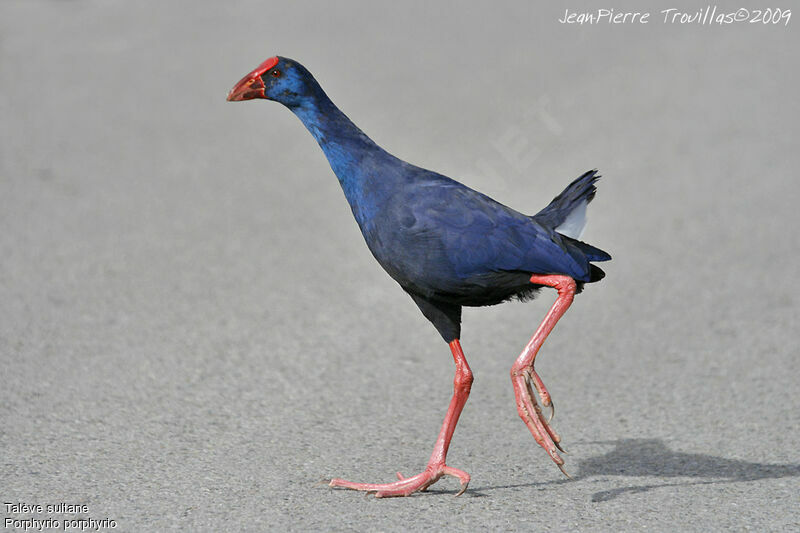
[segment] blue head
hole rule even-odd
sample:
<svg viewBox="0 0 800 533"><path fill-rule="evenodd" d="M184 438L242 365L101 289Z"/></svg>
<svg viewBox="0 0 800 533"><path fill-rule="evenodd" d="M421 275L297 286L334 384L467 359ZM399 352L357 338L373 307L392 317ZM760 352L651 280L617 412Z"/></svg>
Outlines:
<svg viewBox="0 0 800 533"><path fill-rule="evenodd" d="M341 184L351 205L360 203L360 189L364 171L361 166L365 151L369 151L374 158L379 155L396 164L394 158L381 149L359 129L334 105L308 70L296 61L284 57L276 56L268 59L241 79L228 93L227 101L239 101L255 99L273 100L284 104L300 119L321 147Z"/></svg>
<svg viewBox="0 0 800 533"><path fill-rule="evenodd" d="M310 98L316 97L321 90L318 84L308 70L296 61L278 56L267 59L251 72L242 78L228 93L227 101L241 101L259 98L277 101L291 108L297 107Z"/></svg>

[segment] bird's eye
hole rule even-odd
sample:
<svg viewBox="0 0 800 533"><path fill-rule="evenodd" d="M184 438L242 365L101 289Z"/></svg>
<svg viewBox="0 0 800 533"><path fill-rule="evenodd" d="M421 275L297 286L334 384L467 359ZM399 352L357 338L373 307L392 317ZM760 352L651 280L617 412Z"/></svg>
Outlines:
<svg viewBox="0 0 800 533"><path fill-rule="evenodd" d="M276 78L281 76L281 72L279 70L275 69L271 71L271 73L272 77L276 77Z"/></svg>

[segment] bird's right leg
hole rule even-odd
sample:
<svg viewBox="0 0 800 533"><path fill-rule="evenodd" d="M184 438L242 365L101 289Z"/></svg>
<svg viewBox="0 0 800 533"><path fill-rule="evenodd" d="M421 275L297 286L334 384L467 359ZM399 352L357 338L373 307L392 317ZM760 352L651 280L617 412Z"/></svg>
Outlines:
<svg viewBox="0 0 800 533"><path fill-rule="evenodd" d="M469 395L473 377L457 338L449 343L456 366L454 382L454 392L441 430L425 471L417 475L405 478L398 471L397 476L400 481L384 484L356 483L341 479L334 479L329 482L330 487L340 487L374 493L376 497L385 497L408 496L417 491L424 491L443 476L448 475L456 477L460 480L461 489L456 495L460 495L466 490L470 480L469 473L447 466L445 462L447 453L457 422Z"/></svg>
<svg viewBox="0 0 800 533"><path fill-rule="evenodd" d="M576 290L576 283L571 277L562 275L534 275L530 279L531 283L554 287L558 292L558 297L535 333L512 367L511 374L519 414L531 432L537 443L544 449L566 476L563 466L564 462L557 450L563 451L560 445L560 437L545 418L533 392L531 382L538 393L545 407L553 405L549 393L534 368L534 361L539 349L555 325L571 304Z"/></svg>

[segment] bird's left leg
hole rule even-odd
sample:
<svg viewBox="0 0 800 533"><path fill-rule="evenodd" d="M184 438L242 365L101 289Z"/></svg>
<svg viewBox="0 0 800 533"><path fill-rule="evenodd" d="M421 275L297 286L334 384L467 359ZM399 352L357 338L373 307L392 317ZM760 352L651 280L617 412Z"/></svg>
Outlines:
<svg viewBox="0 0 800 533"><path fill-rule="evenodd" d="M534 274L530 279L531 283L554 287L558 292L558 297L541 324L512 367L511 374L519 414L531 432L537 442L566 475L563 466L564 462L557 450L565 451L560 446L560 437L545 418L533 392L531 382L538 393L545 407L552 407L552 401L541 379L534 369L534 361L539 349L558 321L572 303L576 289L576 283L571 277L562 275L542 275Z"/></svg>
<svg viewBox="0 0 800 533"><path fill-rule="evenodd" d="M385 484L356 483L340 479L334 479L329 482L330 487L339 487L369 492L380 498L384 497L407 496L418 491L424 491L443 476L448 475L456 477L460 480L461 488L457 496L466 491L470 478L468 473L446 465L445 461L447 453L457 422L469 395L473 380L473 376L462 350L458 338L449 343L456 366L454 382L454 392L447 413L434 448L425 471L417 475L405 478L398 472L399 481Z"/></svg>

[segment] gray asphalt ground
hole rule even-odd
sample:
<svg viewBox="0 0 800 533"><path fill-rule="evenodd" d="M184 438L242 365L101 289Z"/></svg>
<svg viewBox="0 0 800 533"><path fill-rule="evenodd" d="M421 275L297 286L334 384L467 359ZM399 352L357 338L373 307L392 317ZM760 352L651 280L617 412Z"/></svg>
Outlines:
<svg viewBox="0 0 800 533"><path fill-rule="evenodd" d="M798 64L800 11L788 24L663 24L660 9L704 10L706 3L651 2L648 25L567 25L558 23L566 8L551 3L373 2L57 2L4 0L0 5L0 445L0 493L4 528L22 530L22 519L112 520L116 531L304 531L507 530L796 531L800 529L799 236ZM596 166L603 175L584 239L613 253L604 282L587 287L542 349L537 365L558 405L554 424L564 439L571 482L549 461L517 416L508 371L554 297L464 312L463 345L476 379L447 461L474 476L468 492L456 499L457 481L448 478L412 498L381 500L316 484L323 477L387 483L398 469L408 476L425 467L452 390L453 364L448 349L410 300L371 258L324 156L300 122L281 106L270 102L226 103L225 93L240 77L274 53L296 58L312 70L335 102L375 141L406 160L454 177L524 212L535 213L577 175ZM25 511L5 504L86 505L79 513ZM615 0L605 5L574 2L569 8L631 10L638 5ZM745 0L745 8L775 7Z"/></svg>

